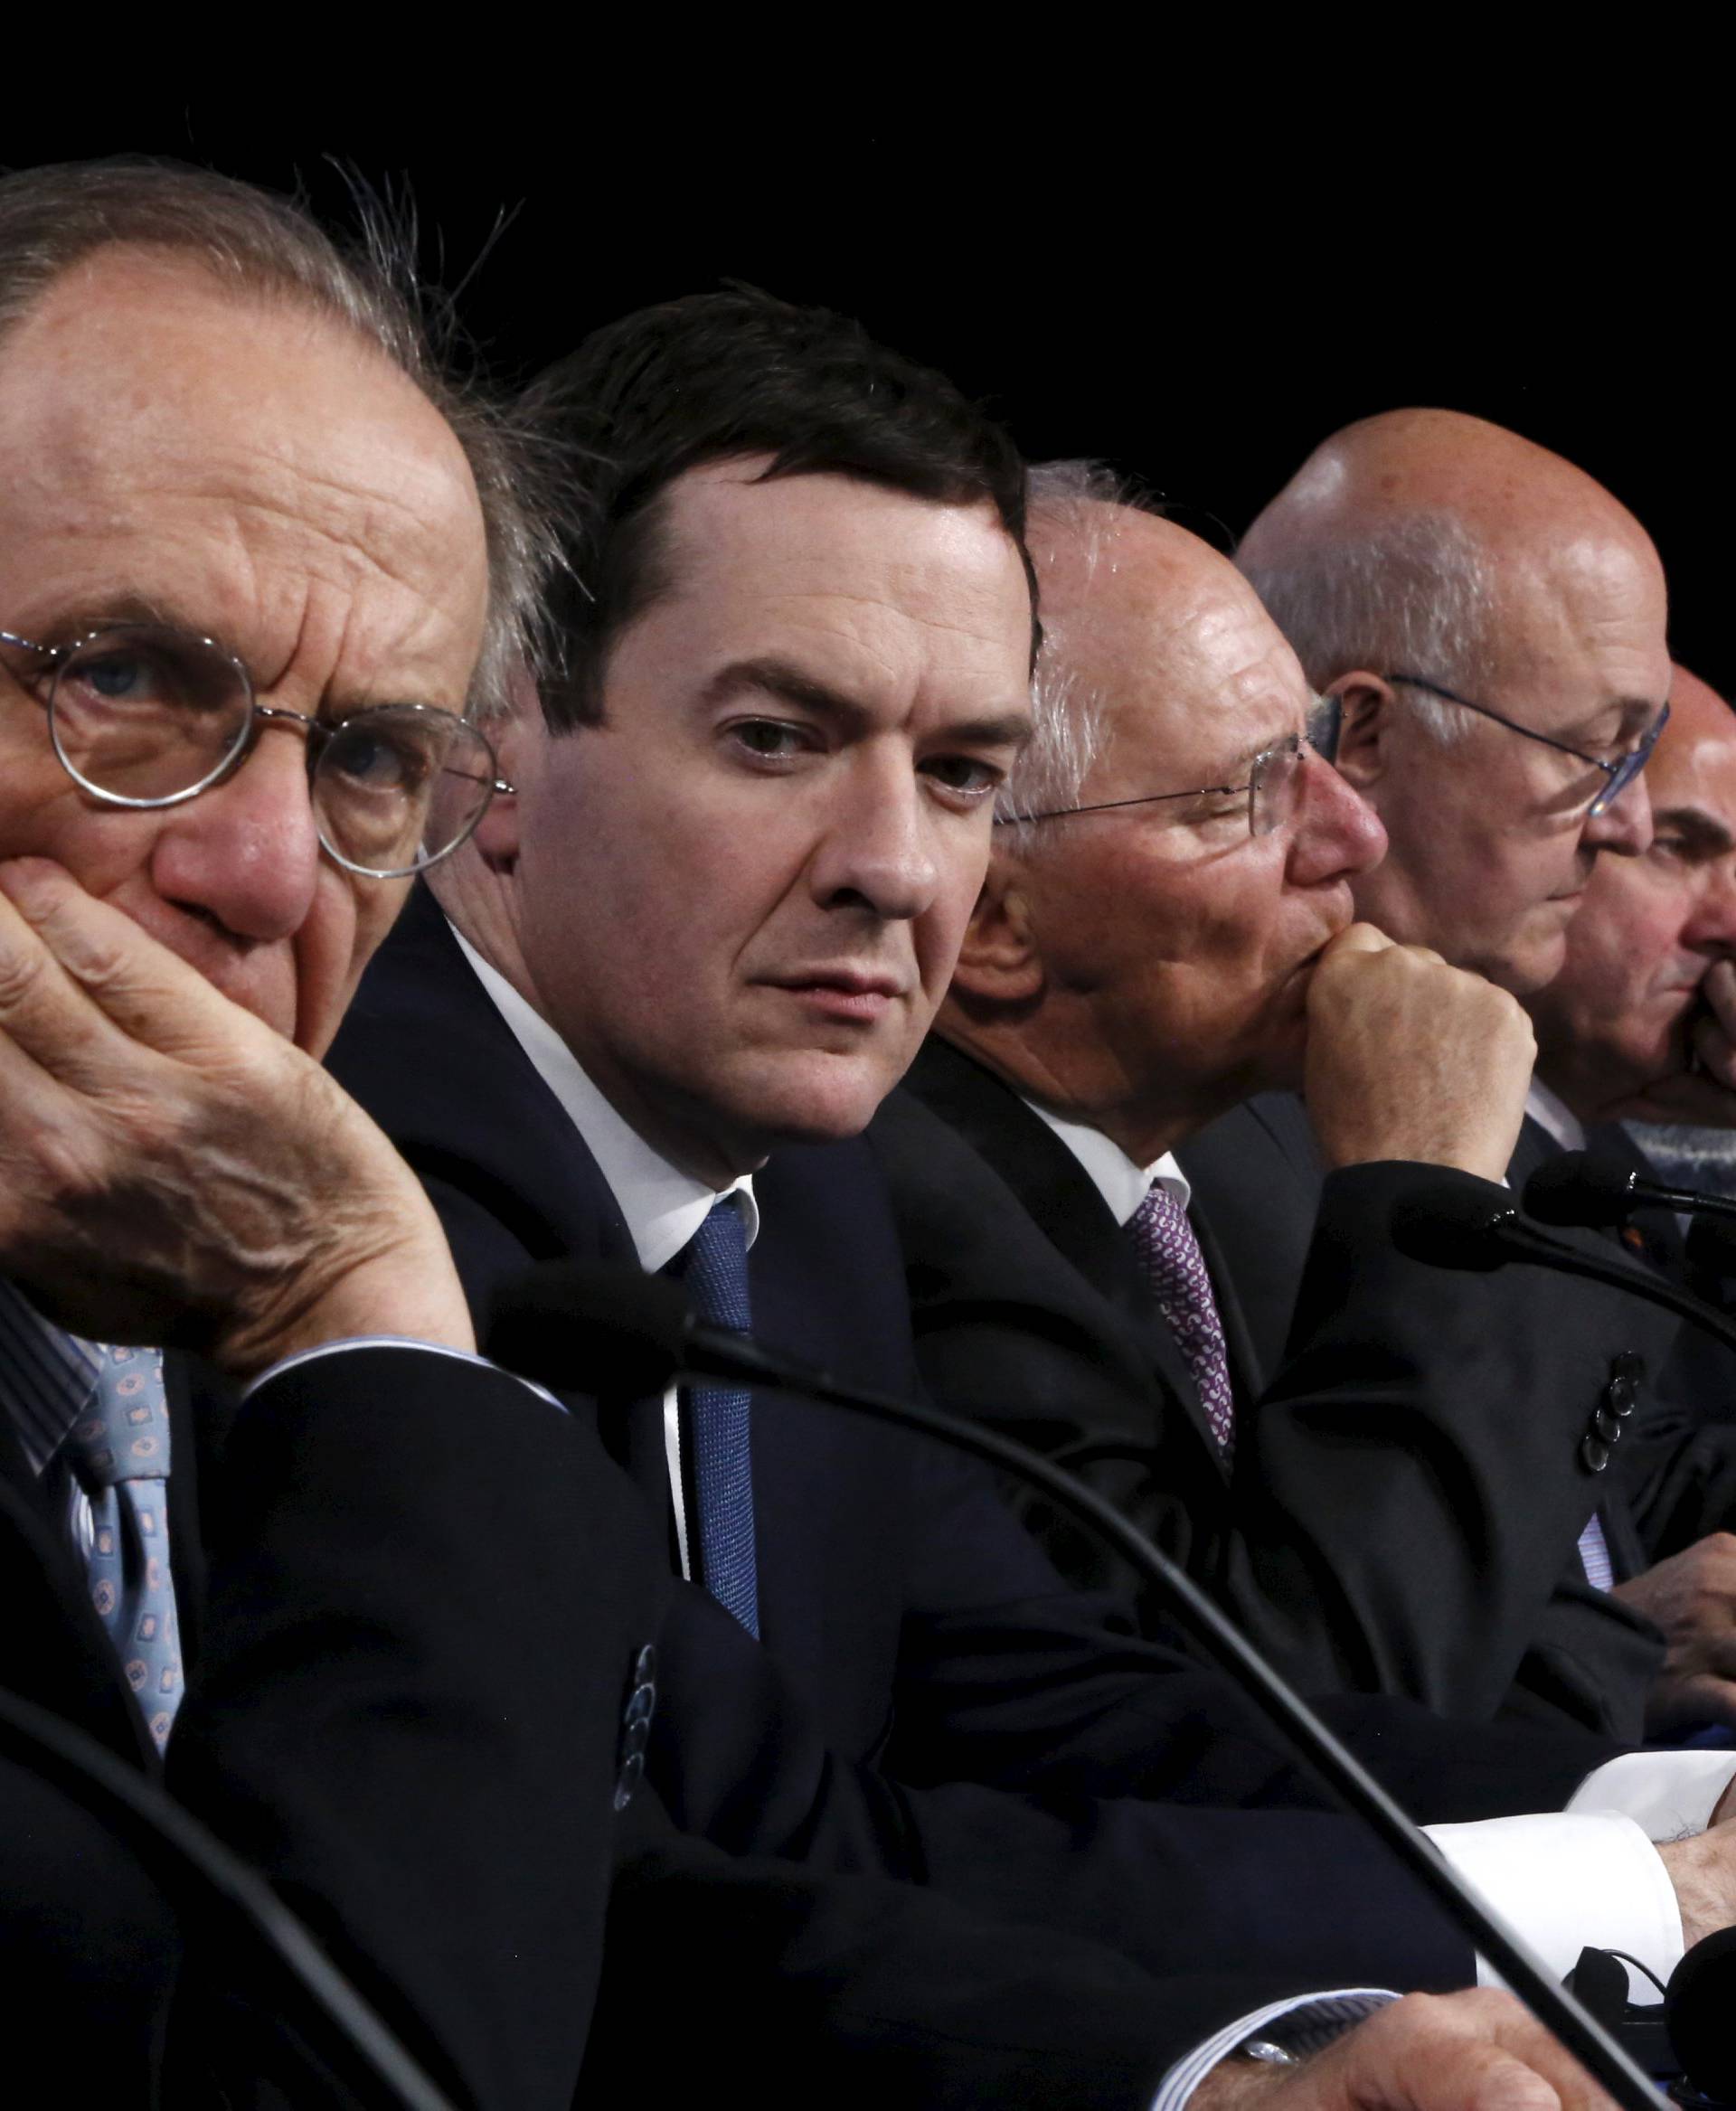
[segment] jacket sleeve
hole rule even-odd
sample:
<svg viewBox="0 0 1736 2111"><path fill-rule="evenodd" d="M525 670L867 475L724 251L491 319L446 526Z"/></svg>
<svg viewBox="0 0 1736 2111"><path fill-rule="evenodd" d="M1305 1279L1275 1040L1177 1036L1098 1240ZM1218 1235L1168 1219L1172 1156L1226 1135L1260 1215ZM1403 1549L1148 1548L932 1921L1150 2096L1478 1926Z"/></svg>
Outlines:
<svg viewBox="0 0 1736 2111"><path fill-rule="evenodd" d="M409 1347L360 1346L312 1356L268 1379L239 1411L216 1474L205 1478L209 1595L204 1646L170 1747L170 1786L274 1884L443 2084L468 2105L567 2106L572 2097L599 1970L624 1705L667 1586L641 1506L583 1426L514 1379L467 1359ZM229 1987L231 1958L195 1956L194 1984Z"/></svg>

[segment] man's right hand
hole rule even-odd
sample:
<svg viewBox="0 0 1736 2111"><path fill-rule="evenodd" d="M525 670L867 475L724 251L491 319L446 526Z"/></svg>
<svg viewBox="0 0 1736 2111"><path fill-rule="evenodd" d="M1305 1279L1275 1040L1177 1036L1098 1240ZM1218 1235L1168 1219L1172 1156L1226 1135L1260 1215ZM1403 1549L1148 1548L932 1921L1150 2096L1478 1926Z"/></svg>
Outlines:
<svg viewBox="0 0 1736 2111"><path fill-rule="evenodd" d="M1201 2082L1192 2099L1192 2111L1609 2111L1612 2101L1551 2034L1511 1995L1494 1990L1479 1990L1442 1996L1413 1995L1380 2011L1321 2052L1291 2067L1238 2059L1223 2061Z"/></svg>
<svg viewBox="0 0 1736 2111"><path fill-rule="evenodd" d="M0 1268L59 1323L89 1338L193 1346L243 1379L298 1349L354 1334L399 1334L467 1350L475 1344L463 1294L432 1205L382 1133L314 1061L225 996L119 911L85 893L61 867L32 859L0 865Z"/></svg>
<svg viewBox="0 0 1736 2111"><path fill-rule="evenodd" d="M1684 1948L1689 1948L1708 1936L1736 1925L1736 1817L1725 1814L1736 1791L1727 1789L1713 1814L1715 1822L1704 1832L1688 1838L1657 1844L1657 1852L1670 1874L1682 1919Z"/></svg>
<svg viewBox="0 0 1736 2111"><path fill-rule="evenodd" d="M1514 997L1474 974L1451 967L1427 947L1396 944L1369 924L1354 924L1331 941L1316 966L1308 989L1305 1092L1309 1116L1326 1164L1333 1167L1381 1160L1404 1160L1458 1168L1493 1181L1503 1180L1521 1126L1535 1051L1530 1022Z"/></svg>

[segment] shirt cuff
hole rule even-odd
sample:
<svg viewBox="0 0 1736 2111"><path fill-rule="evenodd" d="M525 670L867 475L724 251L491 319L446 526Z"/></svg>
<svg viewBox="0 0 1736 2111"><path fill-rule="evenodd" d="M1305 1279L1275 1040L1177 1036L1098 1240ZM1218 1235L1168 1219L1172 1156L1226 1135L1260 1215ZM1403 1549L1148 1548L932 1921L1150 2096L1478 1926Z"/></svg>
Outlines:
<svg viewBox="0 0 1736 2111"><path fill-rule="evenodd" d="M504 1371L477 1353L458 1351L449 1345L426 1343L407 1336L347 1337L322 1343L279 1360L247 1385L241 1397L243 1404L269 1381L304 1364L325 1356L361 1349L395 1348L446 1356L509 1378L564 1415L568 1411L552 1393L535 1382Z"/></svg>
<svg viewBox="0 0 1736 2111"><path fill-rule="evenodd" d="M1231 2023L1173 2065L1162 2078L1151 2111L1183 2111L1204 2076L1239 2047L1281 2020L1315 2031L1335 2022L1341 2034L1399 1996L1388 1990L1354 1989L1327 1993L1314 1993L1276 2000Z"/></svg>
<svg viewBox="0 0 1736 2111"><path fill-rule="evenodd" d="M1665 1981L1684 1952L1680 1912L1667 1870L1641 1825L1624 1814L1580 1812L1424 1827L1456 1871L1534 1952L1550 1974L1560 1979L1574 1967L1585 1946L1628 1952ZM1479 1954L1477 1978L1481 1986L1505 1984Z"/></svg>
<svg viewBox="0 0 1736 2111"><path fill-rule="evenodd" d="M1694 1835L1709 1828L1716 1805L1736 1775L1736 1751L1661 1750L1631 1752L1604 1764L1589 1776L1565 1807L1569 1813L1617 1812L1635 1821L1654 1842L1664 1842Z"/></svg>

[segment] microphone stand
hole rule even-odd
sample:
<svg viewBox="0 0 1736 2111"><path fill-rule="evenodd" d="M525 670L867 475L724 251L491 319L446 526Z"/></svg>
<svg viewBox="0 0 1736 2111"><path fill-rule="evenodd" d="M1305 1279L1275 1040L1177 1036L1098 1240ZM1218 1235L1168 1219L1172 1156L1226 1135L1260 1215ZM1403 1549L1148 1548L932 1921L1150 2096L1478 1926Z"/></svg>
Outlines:
<svg viewBox="0 0 1736 2111"><path fill-rule="evenodd" d="M817 1400L933 1437L1033 1484L1096 1533L1159 1589L1179 1619L1352 1811L1364 1818L1512 1988L1627 2111L1658 2111L1656 2088L1612 2035L1554 1980L1536 1955L1467 1885L1428 1837L1191 1579L1088 1486L1028 1447L961 1418L879 1392L844 1385L825 1371L802 1367L764 1350L756 1343L689 1316L682 1331L681 1368L689 1376L743 1382Z"/></svg>

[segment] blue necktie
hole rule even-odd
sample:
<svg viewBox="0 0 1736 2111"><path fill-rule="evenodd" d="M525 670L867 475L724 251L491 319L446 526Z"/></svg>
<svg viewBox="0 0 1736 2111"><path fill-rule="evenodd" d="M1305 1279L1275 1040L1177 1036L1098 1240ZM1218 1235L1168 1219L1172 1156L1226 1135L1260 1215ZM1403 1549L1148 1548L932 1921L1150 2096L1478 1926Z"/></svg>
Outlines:
<svg viewBox="0 0 1736 2111"><path fill-rule="evenodd" d="M93 1606L107 1627L157 1748L165 1747L183 1691L182 1663L168 1551L167 1479L170 1465L170 1433L160 1352L149 1349L88 1344L97 1366L93 1392L67 1441L91 1508L91 1541L88 1560Z"/></svg>
<svg viewBox="0 0 1736 2111"><path fill-rule="evenodd" d="M750 1394L745 1389L710 1384L689 1388L698 1524L700 1579L706 1588L752 1635L758 1636L757 1579L750 1439ZM673 1268L688 1290L698 1315L714 1324L746 1333L751 1326L745 1228L735 1202L727 1196L717 1202Z"/></svg>

